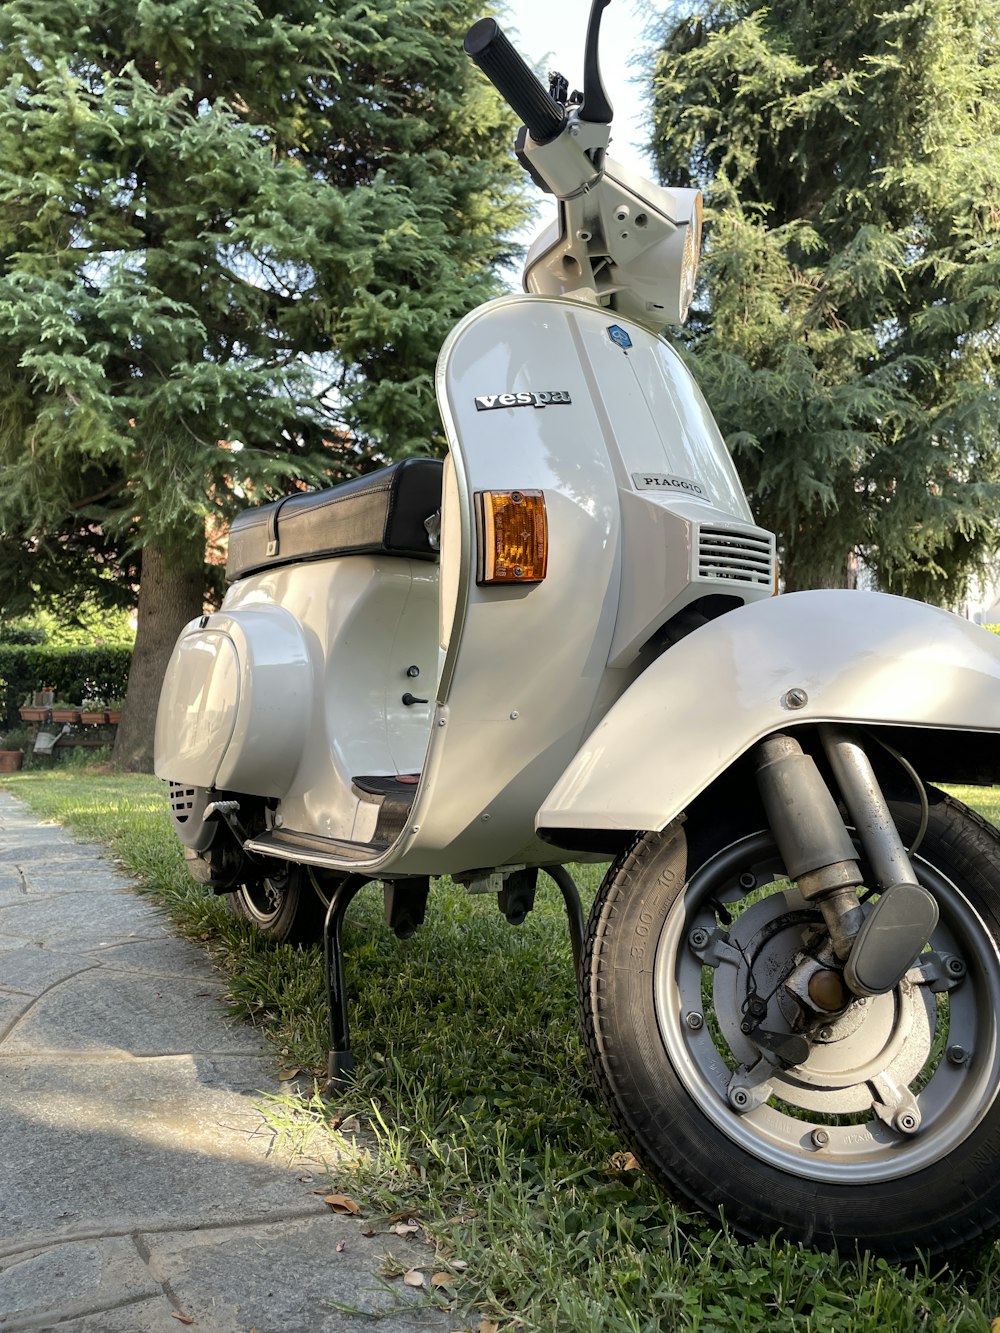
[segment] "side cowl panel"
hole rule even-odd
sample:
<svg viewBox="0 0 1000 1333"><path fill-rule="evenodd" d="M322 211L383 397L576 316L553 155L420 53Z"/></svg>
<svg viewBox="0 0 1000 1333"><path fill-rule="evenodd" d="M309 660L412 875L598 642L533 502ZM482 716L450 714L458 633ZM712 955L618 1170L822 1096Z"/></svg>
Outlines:
<svg viewBox="0 0 1000 1333"><path fill-rule="evenodd" d="M667 651L639 677L594 730L540 808L535 824L539 831L567 829L661 829L758 740L775 731L808 722L844 721L972 732L1000 732L1000 638L948 612L919 603L878 593L825 590L790 594L745 606L714 620Z"/></svg>
<svg viewBox="0 0 1000 1333"><path fill-rule="evenodd" d="M264 603L193 620L181 633L167 669L159 701L154 744L154 771L158 777L199 786L223 788L253 795L282 797L292 782L306 742L313 703L314 675L301 628L295 618L282 608Z"/></svg>

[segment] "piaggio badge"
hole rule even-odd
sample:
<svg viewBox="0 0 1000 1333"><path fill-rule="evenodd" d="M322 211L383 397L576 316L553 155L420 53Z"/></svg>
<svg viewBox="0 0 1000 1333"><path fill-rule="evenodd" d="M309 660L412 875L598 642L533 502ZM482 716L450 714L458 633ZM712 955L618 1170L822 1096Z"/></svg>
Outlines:
<svg viewBox="0 0 1000 1333"><path fill-rule="evenodd" d="M705 499L709 498L704 487L694 480L674 475L653 473L632 472L632 481L638 490L668 490L683 494L694 498Z"/></svg>
<svg viewBox="0 0 1000 1333"><path fill-rule="evenodd" d="M607 331L610 338L615 344L625 351L633 345L630 335L621 327L616 324L608 327Z"/></svg>
<svg viewBox="0 0 1000 1333"><path fill-rule="evenodd" d="M542 408L553 405L571 404L571 397L568 391L549 391L547 392L525 392L482 395L476 396L474 401L478 411L491 410L502 408L530 406L537 408Z"/></svg>

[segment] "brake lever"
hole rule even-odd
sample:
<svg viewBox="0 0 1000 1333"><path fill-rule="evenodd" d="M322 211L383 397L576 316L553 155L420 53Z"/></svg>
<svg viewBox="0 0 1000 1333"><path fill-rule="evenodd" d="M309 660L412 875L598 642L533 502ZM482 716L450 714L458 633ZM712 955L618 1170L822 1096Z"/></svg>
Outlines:
<svg viewBox="0 0 1000 1333"><path fill-rule="evenodd" d="M602 14L611 0L593 0L588 25L584 61L583 99L578 115L579 120L593 123L610 124L613 118L613 109L602 81L599 62L599 39Z"/></svg>

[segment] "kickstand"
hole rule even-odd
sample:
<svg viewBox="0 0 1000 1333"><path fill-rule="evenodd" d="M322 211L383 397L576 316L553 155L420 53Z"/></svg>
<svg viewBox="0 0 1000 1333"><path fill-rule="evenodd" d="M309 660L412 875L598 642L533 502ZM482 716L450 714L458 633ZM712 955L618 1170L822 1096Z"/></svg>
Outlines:
<svg viewBox="0 0 1000 1333"><path fill-rule="evenodd" d="M340 1090L355 1067L354 1057L351 1051L346 997L344 983L340 930L347 908L357 894L369 881L364 875L346 875L332 890L324 924L323 938L330 1039L327 1086L328 1093Z"/></svg>
<svg viewBox="0 0 1000 1333"><path fill-rule="evenodd" d="M581 974L584 949L585 929L583 911L577 886L564 865L544 867L545 872L555 883L563 896L568 918L575 972L578 980Z"/></svg>

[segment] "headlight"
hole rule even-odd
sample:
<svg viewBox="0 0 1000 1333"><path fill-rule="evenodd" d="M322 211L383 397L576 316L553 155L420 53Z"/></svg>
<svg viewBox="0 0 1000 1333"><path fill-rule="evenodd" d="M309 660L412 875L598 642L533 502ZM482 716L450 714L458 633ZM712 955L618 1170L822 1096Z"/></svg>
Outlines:
<svg viewBox="0 0 1000 1333"><path fill-rule="evenodd" d="M685 231L680 283L680 298L681 322L686 319L694 295L701 245L702 223L702 196L700 191L695 191L692 209Z"/></svg>

